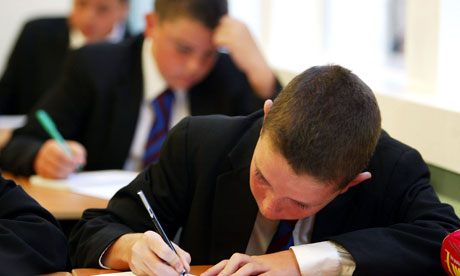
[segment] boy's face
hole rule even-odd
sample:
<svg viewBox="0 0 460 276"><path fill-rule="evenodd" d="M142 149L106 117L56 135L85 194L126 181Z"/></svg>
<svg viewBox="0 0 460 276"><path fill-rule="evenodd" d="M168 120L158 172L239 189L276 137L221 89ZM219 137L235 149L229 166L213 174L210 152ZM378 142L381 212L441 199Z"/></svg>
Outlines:
<svg viewBox="0 0 460 276"><path fill-rule="evenodd" d="M74 0L73 12L71 12L70 19L72 26L79 29L84 35L88 42L94 42L102 40L111 32L114 25L125 18L127 13L127 4L120 0Z"/></svg>
<svg viewBox="0 0 460 276"><path fill-rule="evenodd" d="M178 90L186 90L206 77L214 65L216 58L216 48L212 41L213 31L198 21L184 17L180 17L169 20L165 20L160 23L157 16L154 16L153 23L148 29L146 33L152 37L154 41L152 51L159 70L165 80L171 88Z"/></svg>
<svg viewBox="0 0 460 276"><path fill-rule="evenodd" d="M252 193L256 200L260 211L265 218L272 219L300 219L314 215L334 199L341 192L334 185L323 183L309 175L297 175L292 169L285 158L279 152L275 151L272 145L271 139L267 133L260 137L254 152L251 164L250 173L250 186Z"/></svg>

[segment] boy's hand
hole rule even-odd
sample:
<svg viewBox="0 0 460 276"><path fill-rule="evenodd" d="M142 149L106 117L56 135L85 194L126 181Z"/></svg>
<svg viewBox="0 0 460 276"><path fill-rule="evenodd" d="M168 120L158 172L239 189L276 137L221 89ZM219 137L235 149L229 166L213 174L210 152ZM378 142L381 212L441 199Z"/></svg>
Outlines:
<svg viewBox="0 0 460 276"><path fill-rule="evenodd" d="M228 260L222 261L206 271L200 276L240 276L261 275L259 274L274 276L300 276L300 273L295 256L290 250L259 256L249 256L244 254L236 253Z"/></svg>
<svg viewBox="0 0 460 276"><path fill-rule="evenodd" d="M274 75L264 58L246 25L242 22L229 16L223 16L220 20L219 24L216 29L214 35L214 42L217 47L225 48L230 54L237 67L246 74L252 87L259 96L264 99L272 97L274 95L275 81Z"/></svg>
<svg viewBox="0 0 460 276"><path fill-rule="evenodd" d="M190 271L190 266L191 258L189 254L176 245L173 244L179 256L178 257L163 240L160 235L152 231L148 231L144 233L126 234L119 238L107 251L103 257L103 264L114 269L124 270L129 268L135 275L175 276L179 275L183 270Z"/></svg>
<svg viewBox="0 0 460 276"><path fill-rule="evenodd" d="M70 174L75 171L77 167L86 165L86 150L80 143L73 141L66 141L74 156L71 157L67 154L60 144L55 139L49 139L43 144L34 160L34 169L37 174L43 177L50 178L66 178Z"/></svg>

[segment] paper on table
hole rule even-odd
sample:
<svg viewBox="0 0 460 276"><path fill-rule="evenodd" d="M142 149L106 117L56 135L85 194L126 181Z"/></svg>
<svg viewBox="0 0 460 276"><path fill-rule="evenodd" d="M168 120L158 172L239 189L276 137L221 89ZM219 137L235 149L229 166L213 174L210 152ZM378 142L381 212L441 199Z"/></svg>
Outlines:
<svg viewBox="0 0 460 276"><path fill-rule="evenodd" d="M136 275L131 272L123 272L119 273L111 273L105 274L103 275L119 276L134 276ZM190 274L186 274L186 276L194 276L196 275ZM97 276L102 274L97 274L95 275L90 275L93 276Z"/></svg>
<svg viewBox="0 0 460 276"><path fill-rule="evenodd" d="M138 174L139 172L119 170L103 170L99 171L80 172L72 174L66 179L49 179L36 175L30 176L30 181L31 185L67 190L83 194L106 199L110 199L117 191L131 182Z"/></svg>
<svg viewBox="0 0 460 276"><path fill-rule="evenodd" d="M0 118L0 129L13 129L21 127L25 124L27 120L27 116L25 115L1 115Z"/></svg>

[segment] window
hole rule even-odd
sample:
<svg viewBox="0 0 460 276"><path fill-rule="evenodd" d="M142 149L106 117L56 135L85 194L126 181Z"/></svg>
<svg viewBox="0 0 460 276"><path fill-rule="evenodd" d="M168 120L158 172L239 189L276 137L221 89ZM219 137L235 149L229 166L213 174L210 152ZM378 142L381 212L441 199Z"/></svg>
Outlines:
<svg viewBox="0 0 460 276"><path fill-rule="evenodd" d="M432 0L428 1L408 0L286 0L265 0L251 1L250 5L241 0L230 0L230 12L244 21L250 26L272 67L282 71L290 71L294 75L313 65L332 63L342 65L354 71L375 89L381 92L399 93L408 91L419 95L420 100L428 94L432 97L447 97L446 103L459 112L460 104L456 107L452 106L452 97L457 98L460 94L455 83L458 74L456 68L460 62L460 20L456 14L460 9L460 0Z"/></svg>

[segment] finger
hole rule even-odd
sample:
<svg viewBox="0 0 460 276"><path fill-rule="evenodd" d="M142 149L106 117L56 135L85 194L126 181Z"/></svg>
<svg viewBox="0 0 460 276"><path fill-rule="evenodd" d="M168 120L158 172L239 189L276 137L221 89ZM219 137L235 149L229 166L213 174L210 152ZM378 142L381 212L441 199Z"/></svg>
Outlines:
<svg viewBox="0 0 460 276"><path fill-rule="evenodd" d="M68 163L70 162L64 161L60 162L60 158L55 156L46 156L45 155L43 164L50 174L55 178L63 178L67 177L70 173L72 173L74 169L74 165L73 162Z"/></svg>
<svg viewBox="0 0 460 276"><path fill-rule="evenodd" d="M153 273L149 272L147 267L144 262L143 262L139 259L132 259L129 265L130 270L136 275L149 275L149 273L151 274Z"/></svg>
<svg viewBox="0 0 460 276"><path fill-rule="evenodd" d="M176 250L183 265L186 271L189 272L190 270L191 255L187 252L174 243L172 243Z"/></svg>
<svg viewBox="0 0 460 276"><path fill-rule="evenodd" d="M228 261L229 260L224 260L220 262L207 270L203 273L202 272L201 276L213 276L217 275L223 270L226 265Z"/></svg>
<svg viewBox="0 0 460 276"><path fill-rule="evenodd" d="M150 251L151 255L149 258L144 258L144 265L147 267L148 275L169 276L178 276L178 273L181 273L183 270L178 271L173 267L166 263L155 254L154 253Z"/></svg>
<svg viewBox="0 0 460 276"><path fill-rule="evenodd" d="M47 154L49 161L53 166L56 176L60 175L59 176L63 178L75 171L77 167L84 165L86 162L86 151L84 147L80 143L73 141L66 141L71 151L71 156L61 145L55 141L49 144L48 149L49 154Z"/></svg>
<svg viewBox="0 0 460 276"><path fill-rule="evenodd" d="M239 268L237 271L232 274L232 276L240 276L255 275L259 275L263 273L268 271L269 269L268 267L260 263L250 262L252 263L248 263Z"/></svg>
<svg viewBox="0 0 460 276"><path fill-rule="evenodd" d="M60 163L57 161L58 157L53 154L53 150L49 148L44 148L40 150L36 157L34 161L34 168L37 173L38 174L44 177L53 178L63 178L67 176L72 170L73 166L71 165L65 166L65 162Z"/></svg>
<svg viewBox="0 0 460 276"><path fill-rule="evenodd" d="M166 262L178 272L180 273L185 269L178 255L167 245L159 234L155 232L151 231L146 231L146 236L149 248L161 259Z"/></svg>
<svg viewBox="0 0 460 276"><path fill-rule="evenodd" d="M144 232L144 237L135 243L131 250L132 254L129 263L130 269L137 274L144 275L166 275L177 276L178 272L167 264L156 255L149 247L147 239L147 234L146 236Z"/></svg>
<svg viewBox="0 0 460 276"><path fill-rule="evenodd" d="M220 273L217 275L231 275L237 271L241 267L252 261L251 257L245 254L238 253L234 253Z"/></svg>
<svg viewBox="0 0 460 276"><path fill-rule="evenodd" d="M49 160L54 166L58 168L61 167L69 167L73 165L73 158L69 154L57 141L53 140L51 142L47 143L43 146L43 150L42 152L45 158L49 159Z"/></svg>
<svg viewBox="0 0 460 276"><path fill-rule="evenodd" d="M68 141L69 148L70 148L73 154L73 158L74 164L76 164L78 166L83 166L86 164L86 160L87 154L85 147L79 143L75 141Z"/></svg>

